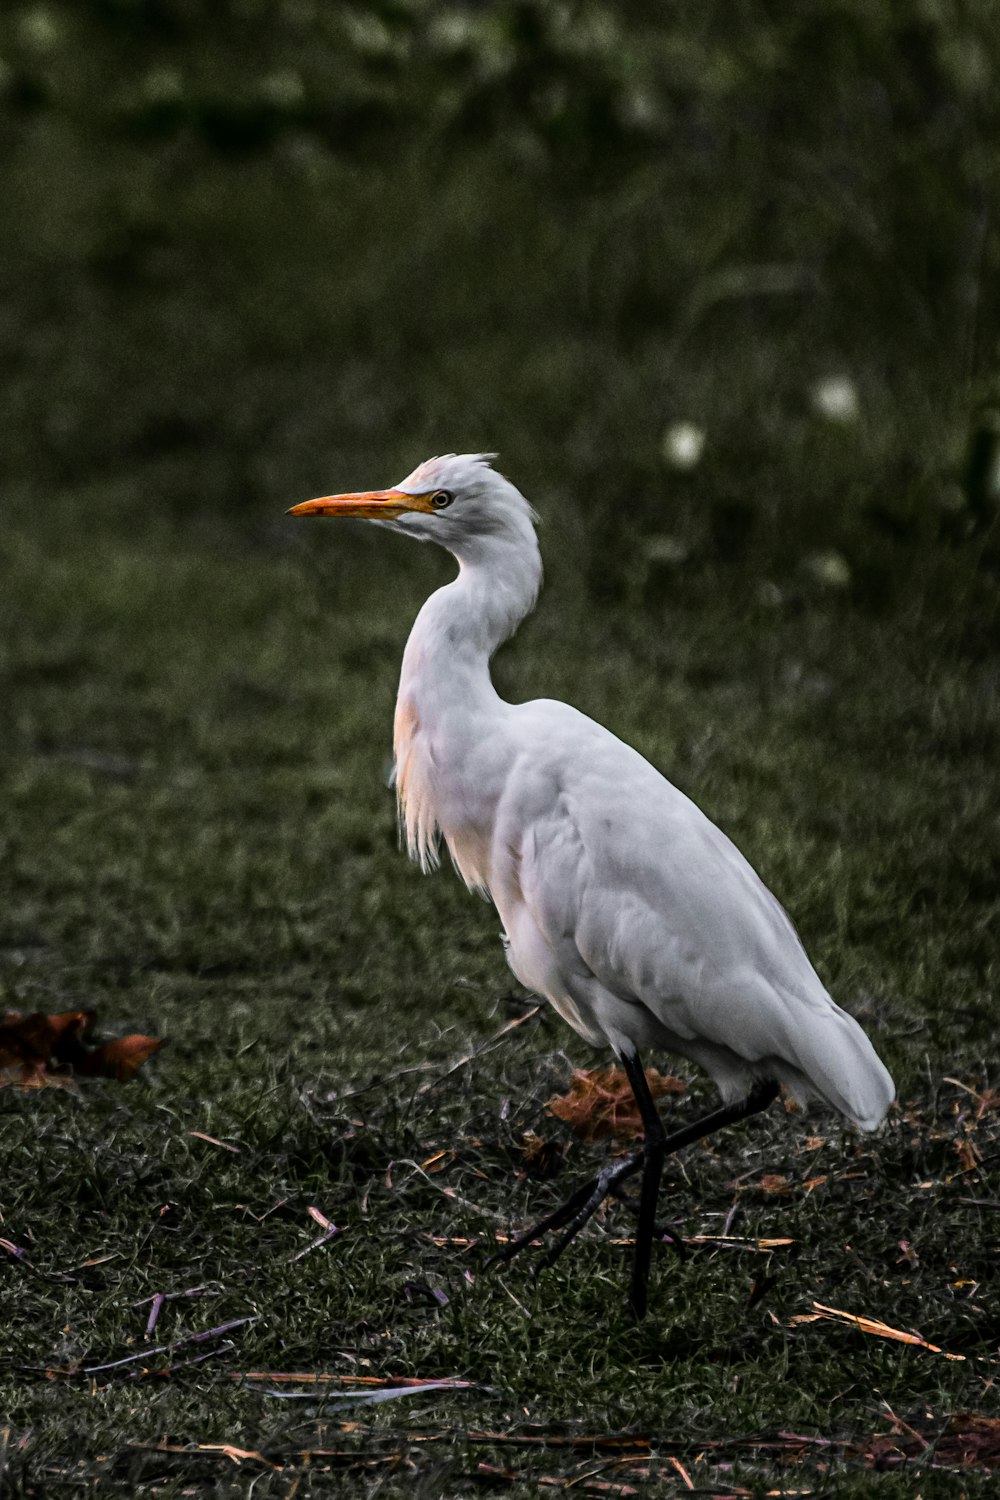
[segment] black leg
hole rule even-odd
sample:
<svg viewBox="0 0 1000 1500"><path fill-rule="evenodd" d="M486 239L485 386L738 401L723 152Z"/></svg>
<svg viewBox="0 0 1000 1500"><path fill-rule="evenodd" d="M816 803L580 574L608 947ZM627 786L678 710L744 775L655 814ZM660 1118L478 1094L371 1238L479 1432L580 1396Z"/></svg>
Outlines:
<svg viewBox="0 0 1000 1500"><path fill-rule="evenodd" d="M586 1197L555 1244L537 1263L536 1273L555 1263L577 1234L595 1213L609 1193L614 1192L619 1184L635 1173L643 1163L644 1153L640 1150L631 1156L617 1160L604 1168L592 1182L586 1185ZM581 1194L577 1194L572 1201L578 1201Z"/></svg>
<svg viewBox="0 0 1000 1500"><path fill-rule="evenodd" d="M630 1310L638 1320L646 1314L647 1288L659 1189L665 1155L666 1135L662 1121L651 1093L638 1053L623 1057L622 1061L638 1105L644 1128L644 1161L629 1300Z"/></svg>
<svg viewBox="0 0 1000 1500"><path fill-rule="evenodd" d="M722 1107L667 1136L649 1091L637 1054L624 1063L642 1115L647 1143L641 1150L613 1162L575 1192L554 1212L515 1238L489 1258L488 1264L505 1263L550 1230L564 1229L563 1233L539 1263L539 1270L554 1263L608 1195L639 1170L644 1169L639 1211L639 1222L629 1304L637 1318L645 1312L645 1292L655 1225L656 1198L664 1158L725 1126L737 1123L768 1108L780 1091L778 1083L768 1080L757 1082L743 1100ZM647 1165L647 1151L652 1144L653 1166Z"/></svg>

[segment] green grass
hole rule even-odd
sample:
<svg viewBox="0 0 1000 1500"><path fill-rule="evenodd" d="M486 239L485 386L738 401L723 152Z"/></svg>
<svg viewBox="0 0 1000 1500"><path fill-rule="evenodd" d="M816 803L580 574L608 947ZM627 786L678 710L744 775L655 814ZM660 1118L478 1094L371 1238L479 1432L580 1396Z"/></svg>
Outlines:
<svg viewBox="0 0 1000 1500"><path fill-rule="evenodd" d="M496 664L509 696L564 695L637 744L735 837L790 909L825 980L866 1023L894 1071L906 1109L875 1139L778 1110L670 1164L662 1211L687 1236L731 1233L792 1240L774 1251L705 1249L657 1258L648 1321L636 1328L625 1317L628 1215L620 1208L535 1284L525 1263L488 1275L482 1266L491 1230L536 1217L608 1151L572 1142L543 1106L593 1054L545 1012L449 1072L532 1004L504 968L495 915L445 871L424 879L399 854L386 770L395 673L411 614L447 567L425 549L359 530L155 519L137 481L6 506L3 532L0 979L4 1009L97 1007L107 1031L150 1030L170 1042L131 1086L86 1081L79 1093L0 1094L4 1155L0 1234L25 1250L29 1268L8 1257L0 1284L0 1491L9 1494L291 1494L537 1494L543 1477L640 1486L642 1494L682 1494L677 1458L703 1493L987 1493L985 1469L961 1470L946 1443L897 1471L871 1472L865 1446L899 1420L933 1435L953 1412L992 1413L1000 1327L987 1290L998 1249L992 1187L998 1127L950 1077L979 1090L997 1077L996 667L967 650L967 621L914 600L873 618L844 601L793 595L776 608L726 574L702 571L646 611L590 604L574 581L574 541L553 504L543 540L552 579L538 614ZM247 1371L466 1378L478 1388L363 1406L273 1396L274 1382L237 1380ZM918 1332L962 1361L819 1322L794 1323L817 1301ZM586 1440L613 1431L660 1442L649 1464L628 1470ZM525 1173L524 1132L556 1142L553 1176ZM735 1441L786 1432L842 1443L778 1453ZM666 1108L681 1120L710 1100L703 1079ZM84 1370L174 1342L177 1349L91 1376ZM311 1252L313 1205L341 1232ZM202 1288L166 1303L147 1342L148 1297ZM227 1443L267 1458L236 1460L198 1446ZM203 1344L182 1340L236 1319L249 1320ZM962 1141L978 1146L982 1164L963 1171ZM761 1192L765 1174L784 1174L788 1192ZM482 1238L473 1249L434 1245L433 1238ZM499 1441L546 1434L548 1446Z"/></svg>
<svg viewBox="0 0 1000 1500"><path fill-rule="evenodd" d="M978 403L997 401L996 30L988 5L907 8L673 6L668 20L622 6L220 6L43 3L0 19L0 483L0 1009L98 1008L106 1032L151 1031L169 1040L134 1083L1 1096L0 1236L24 1254L0 1251L0 1495L537 1495L564 1481L583 1495L712 1493L973 1494L991 1486L954 1437L994 1411L996 1207L997 1114L964 1091L997 1085L998 677L996 494L961 470ZM791 911L826 982L872 1032L897 1077L904 1108L875 1140L778 1110L670 1164L662 1211L689 1240L722 1231L791 1245L659 1255L646 1324L625 1319L629 1216L619 1207L535 1285L528 1264L484 1272L491 1232L537 1217L608 1154L570 1139L543 1106L592 1055L547 1011L491 1041L533 1006L504 967L494 914L445 871L425 880L400 856L387 773L394 682L409 620L448 564L395 538L284 522L285 505L327 487L391 483L430 451L492 446L541 511L549 590L495 673L508 697L564 696L638 745L733 835ZM460 1379L475 1388L347 1407L279 1374ZM962 1361L805 1317L816 1301L918 1332ZM705 458L690 475L665 463L664 430L679 420L706 428ZM813 384L843 372L855 382L857 420L822 421ZM823 590L809 559L836 551L846 586ZM690 1073L691 1091L664 1108L684 1120L712 1098ZM548 1141L549 1176L528 1167L528 1132ZM651 1440L646 1452L601 1446L602 1433ZM313 1206L340 1230L318 1248ZM150 1297L171 1293L147 1339Z"/></svg>

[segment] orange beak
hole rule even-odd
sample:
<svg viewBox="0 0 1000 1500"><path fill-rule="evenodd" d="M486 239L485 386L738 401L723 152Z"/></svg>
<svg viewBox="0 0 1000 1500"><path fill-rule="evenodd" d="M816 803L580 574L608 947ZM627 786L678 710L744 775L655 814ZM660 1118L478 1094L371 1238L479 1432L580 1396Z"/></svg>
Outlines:
<svg viewBox="0 0 1000 1500"><path fill-rule="evenodd" d="M374 519L394 519L407 512L433 512L429 495L411 495L399 490L388 489L380 491L355 492L333 495L304 501L291 507L287 513L292 516L323 516Z"/></svg>

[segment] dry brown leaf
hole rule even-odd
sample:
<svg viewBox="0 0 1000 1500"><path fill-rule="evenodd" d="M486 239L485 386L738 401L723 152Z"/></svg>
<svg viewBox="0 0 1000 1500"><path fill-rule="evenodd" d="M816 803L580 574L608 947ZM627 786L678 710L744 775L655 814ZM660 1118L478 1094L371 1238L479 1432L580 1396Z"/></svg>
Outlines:
<svg viewBox="0 0 1000 1500"><path fill-rule="evenodd" d="M755 1185L763 1193L769 1195L784 1195L792 1191L792 1187L787 1177L782 1174L764 1174Z"/></svg>
<svg viewBox="0 0 1000 1500"><path fill-rule="evenodd" d="M615 1066L594 1070L574 1070L569 1091L548 1101L546 1107L548 1112L565 1123L585 1140L596 1141L610 1135L620 1139L633 1139L643 1135L642 1121L626 1072ZM648 1069L646 1079L653 1099L684 1093L688 1087L684 1080Z"/></svg>
<svg viewBox="0 0 1000 1500"><path fill-rule="evenodd" d="M963 1172L970 1172L976 1169L982 1160L982 1153L971 1139L967 1136L956 1139L953 1144L960 1163L960 1167Z"/></svg>
<svg viewBox="0 0 1000 1500"><path fill-rule="evenodd" d="M109 1077L123 1083L129 1081L148 1058L163 1045L163 1039L137 1034L129 1034L124 1037L107 1042L84 1054L78 1062L74 1061L74 1070L83 1075Z"/></svg>
<svg viewBox="0 0 1000 1500"><path fill-rule="evenodd" d="M94 1046L89 1044L97 1014L90 1009L54 1014L8 1012L0 1022L0 1087L11 1086L26 1090L50 1087L74 1087L74 1076L103 1076L127 1082L147 1058L163 1044L160 1039L135 1034Z"/></svg>

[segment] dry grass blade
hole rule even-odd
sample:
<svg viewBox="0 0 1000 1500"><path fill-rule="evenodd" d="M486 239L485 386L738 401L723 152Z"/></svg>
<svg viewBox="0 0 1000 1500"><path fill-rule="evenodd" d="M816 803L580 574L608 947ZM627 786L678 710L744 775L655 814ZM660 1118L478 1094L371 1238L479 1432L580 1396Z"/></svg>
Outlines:
<svg viewBox="0 0 1000 1500"><path fill-rule="evenodd" d="M238 1465L248 1460L259 1463L272 1470L279 1471L281 1466L272 1462L266 1458L258 1451L242 1449L230 1444L198 1444L195 1451L205 1453L212 1453L217 1452L222 1456L229 1459Z"/></svg>
<svg viewBox="0 0 1000 1500"><path fill-rule="evenodd" d="M198 1139L229 1152L235 1155L239 1155L241 1148L200 1131L196 1130L186 1132L190 1138Z"/></svg>
<svg viewBox="0 0 1000 1500"><path fill-rule="evenodd" d="M370 1389L395 1388L412 1388L417 1389L428 1387L462 1390L482 1389L480 1382L448 1377L414 1377L370 1376L355 1374L347 1375L312 1372L290 1372L247 1371L243 1372L230 1372L229 1379L238 1382L260 1381L273 1384L332 1385L348 1388L363 1387Z"/></svg>
<svg viewBox="0 0 1000 1500"><path fill-rule="evenodd" d="M842 1323L866 1334L926 1349L953 1361L964 1361L966 1356L946 1351L916 1334L894 1328L878 1319L829 1307L814 1301L812 1314L795 1314L789 1321L794 1324L807 1323L825 1319Z"/></svg>
<svg viewBox="0 0 1000 1500"><path fill-rule="evenodd" d="M258 1450L244 1449L230 1443L212 1444L171 1444L164 1440L157 1443L130 1442L127 1446L130 1451L154 1454L166 1454L188 1458L196 1456L215 1457L228 1460L239 1466L247 1462L254 1462L274 1472L279 1472L283 1466L267 1458Z"/></svg>

